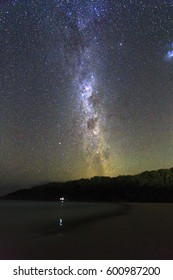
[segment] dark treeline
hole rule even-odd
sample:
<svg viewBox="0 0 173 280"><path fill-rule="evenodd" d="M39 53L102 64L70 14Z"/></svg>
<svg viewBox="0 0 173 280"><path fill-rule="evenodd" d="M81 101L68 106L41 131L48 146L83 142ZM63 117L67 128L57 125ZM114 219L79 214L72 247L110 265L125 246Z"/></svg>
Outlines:
<svg viewBox="0 0 173 280"><path fill-rule="evenodd" d="M135 176L120 176L115 178L105 177L96 177L89 179L82 179L73 181L69 181L64 183L51 183L44 185L36 186L29 189L22 189L9 194L4 197L6 199L38 200L58 201L62 195L66 199L70 201L113 201L146 202L173 202L173 168L169 169L161 169L157 171L147 171Z"/></svg>

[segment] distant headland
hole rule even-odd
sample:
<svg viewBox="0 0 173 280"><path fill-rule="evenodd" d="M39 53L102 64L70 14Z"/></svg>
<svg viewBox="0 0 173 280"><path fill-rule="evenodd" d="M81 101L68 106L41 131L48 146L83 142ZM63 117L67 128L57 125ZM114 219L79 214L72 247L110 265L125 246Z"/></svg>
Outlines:
<svg viewBox="0 0 173 280"><path fill-rule="evenodd" d="M140 174L131 176L120 176L112 178L110 177L101 177L97 176L90 179L83 179L65 182L66 183L50 183L33 187L29 189L21 189L10 193L4 196L3 199L14 200L36 200L55 201L59 201L62 196L67 200L72 201L91 201L128 202L173 202L173 168L168 169L160 169L156 171L146 171Z"/></svg>

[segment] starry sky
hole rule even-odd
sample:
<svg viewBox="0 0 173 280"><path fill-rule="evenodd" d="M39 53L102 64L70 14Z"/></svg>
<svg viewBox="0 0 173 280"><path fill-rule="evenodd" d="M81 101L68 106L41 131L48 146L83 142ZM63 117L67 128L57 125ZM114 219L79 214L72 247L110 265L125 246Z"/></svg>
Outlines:
<svg viewBox="0 0 173 280"><path fill-rule="evenodd" d="M141 171L173 167L173 0L45 0L0 0L0 182L1 190L10 186L23 186L55 181L62 181L99 176L114 176L140 173Z"/></svg>

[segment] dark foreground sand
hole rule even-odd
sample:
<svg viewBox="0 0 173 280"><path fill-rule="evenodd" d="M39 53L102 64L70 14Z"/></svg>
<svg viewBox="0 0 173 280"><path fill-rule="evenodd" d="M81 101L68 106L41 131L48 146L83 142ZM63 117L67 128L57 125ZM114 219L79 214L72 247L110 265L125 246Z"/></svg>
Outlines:
<svg viewBox="0 0 173 280"><path fill-rule="evenodd" d="M52 202L30 202L0 201L0 259L173 259L173 204L159 204L139 203L117 204L95 203L65 203L63 207L58 203Z"/></svg>

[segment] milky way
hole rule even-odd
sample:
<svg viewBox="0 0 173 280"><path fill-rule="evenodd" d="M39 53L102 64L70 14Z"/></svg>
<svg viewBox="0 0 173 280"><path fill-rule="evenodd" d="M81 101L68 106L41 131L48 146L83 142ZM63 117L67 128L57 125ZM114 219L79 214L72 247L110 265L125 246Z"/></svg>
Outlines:
<svg viewBox="0 0 173 280"><path fill-rule="evenodd" d="M145 170L171 167L173 163L173 109L173 5L171 0L143 0L139 1L90 0L86 1L78 0L33 0L29 1L15 0L2 1L0 3L0 140L1 157L0 164L0 185L16 187L32 184L54 181L63 181L96 176L116 176L126 174L135 174Z"/></svg>
<svg viewBox="0 0 173 280"><path fill-rule="evenodd" d="M104 122L104 111L102 107L98 89L97 82L95 75L92 70L92 67L87 67L90 63L90 51L87 47L82 56L81 63L79 68L79 72L77 75L77 79L79 87L78 92L78 99L80 111L81 121L81 128L83 140L83 146L85 157L87 161L89 171L87 175L95 174L97 169L97 174L103 175L105 170L104 171L105 165L105 160L106 160L104 155L106 147L105 143L103 130Z"/></svg>
<svg viewBox="0 0 173 280"><path fill-rule="evenodd" d="M76 79L78 96L77 96L79 104L80 116L80 127L82 135L84 157L87 163L86 176L105 175L108 170L107 170L109 158L108 157L108 145L106 145L104 137L104 126L106 125L105 118L104 110L99 92L97 81L97 75L96 75L92 59L95 53L96 35L88 39L87 25L88 25L95 19L96 21L105 10L106 4L102 1L87 1L89 2L81 7L83 8L78 11L77 16L78 21L77 23L78 27L83 39L83 44L79 59L80 62L77 68Z"/></svg>

